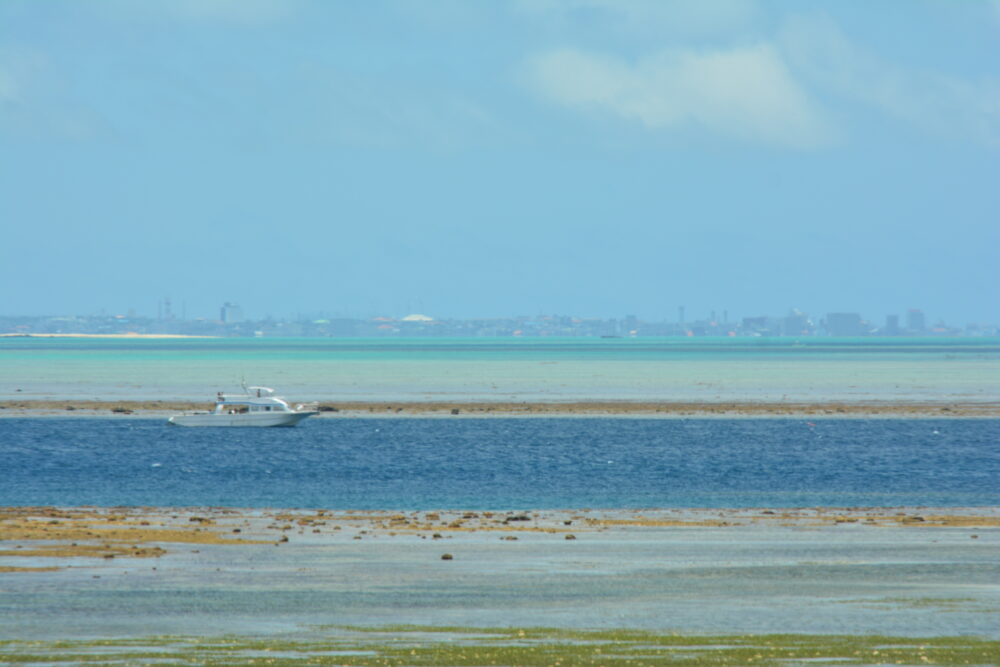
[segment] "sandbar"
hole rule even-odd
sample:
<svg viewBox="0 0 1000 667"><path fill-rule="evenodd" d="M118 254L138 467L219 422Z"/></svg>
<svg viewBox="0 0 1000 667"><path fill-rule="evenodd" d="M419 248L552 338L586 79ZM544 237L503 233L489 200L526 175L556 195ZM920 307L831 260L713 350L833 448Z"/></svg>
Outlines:
<svg viewBox="0 0 1000 667"><path fill-rule="evenodd" d="M656 401L577 401L567 402L523 401L337 401L319 403L320 417L645 417L676 418L699 417L744 418L752 417L857 418L1000 418L1000 401L942 401L920 402L882 401L846 402L832 401L795 402L753 401L698 402ZM28 399L0 401L0 416L124 416L159 417L186 411L209 409L214 406L204 402L129 400L65 400Z"/></svg>

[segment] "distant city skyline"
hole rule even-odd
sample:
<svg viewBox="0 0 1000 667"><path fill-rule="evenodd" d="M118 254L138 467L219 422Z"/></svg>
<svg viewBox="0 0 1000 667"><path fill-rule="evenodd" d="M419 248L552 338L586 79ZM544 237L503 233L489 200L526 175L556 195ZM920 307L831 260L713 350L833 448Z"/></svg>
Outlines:
<svg viewBox="0 0 1000 667"><path fill-rule="evenodd" d="M406 308L396 311L371 311L360 313L317 306L309 311L281 313L261 313L252 308L243 308L243 302L225 301L206 313L189 313L185 303L166 298L157 301L154 313L133 308L121 310L100 309L61 313L0 313L0 318L116 317L157 320L205 320L226 322L273 319L291 321L324 318L368 319L382 317L401 320L409 316L424 316L433 320L461 320L498 319L563 316L584 319L622 319L633 317L646 321L679 322L715 321L722 322L737 322L747 318L766 317L782 318L798 314L815 319L834 313L855 314L865 321L882 326L896 326L902 328L921 328L943 323L953 326L993 323L985 318L972 316L950 320L916 307L901 308L883 313L866 313L858 309L832 310L828 309L791 307L779 312L768 313L726 308L703 308L681 305L664 307L659 314L653 309L645 309L650 315L640 315L635 312L591 313L573 313L565 311L533 312L524 309L509 313L497 313L482 315L444 315L422 308ZM915 321L921 322L919 327L912 326Z"/></svg>
<svg viewBox="0 0 1000 667"><path fill-rule="evenodd" d="M875 317L882 318L895 315L903 322L910 311L921 312L928 321L936 316L919 307L898 308L881 313L862 313L860 309L850 308L839 311L823 308L788 307L777 312L767 313L736 308L699 307L680 304L632 311L573 313L563 310L537 313L525 308L503 313L499 312L483 314L442 314L417 305L389 311L369 309L354 312L318 304L313 309L280 313L264 312L252 306L244 308L244 301L224 301L204 312L190 312L185 302L172 299L158 300L153 307L145 308L130 307L117 309L99 308L83 309L66 312L12 312L0 313L0 317L122 316L155 319L214 319L227 320L226 311L231 315L237 312L240 319L264 319L269 318L292 319L299 317L347 317L351 318L386 317L401 318L417 314L429 316L434 319L473 319L497 317L520 317L562 315L589 318L612 318L633 315L646 319L655 318L666 321L726 320L765 315L778 315L785 316L797 311L810 315L832 312L858 312L870 319ZM971 316L954 320L986 321L980 317Z"/></svg>
<svg viewBox="0 0 1000 667"><path fill-rule="evenodd" d="M0 4L0 259L0 313L35 314L137 312L150 316L165 296L187 317L213 317L225 301L240 303L248 318L318 312L364 315L426 312L440 318L564 312L592 318L629 314L648 319L673 317L681 304L693 318L724 310L743 316L788 312L858 312L877 320L917 306L934 322L999 321L1000 225L1000 13L995 2L844 3L835 1L723 0L702 3L643 0L352 2L309 0L148 0L142 1L6 0Z"/></svg>
<svg viewBox="0 0 1000 667"><path fill-rule="evenodd" d="M645 319L633 314L614 317L583 317L566 314L545 314L479 318L436 318L429 315L414 313L403 316L382 315L358 318L319 313L288 318L248 318L239 303L225 302L216 317L188 319L174 312L169 301L161 305L155 318L141 316L136 313L109 315L39 317L0 315L0 336L20 335L73 334L99 335L158 334L237 337L372 337L394 336L441 337L576 336L609 338L683 336L747 337L878 336L999 336L1000 328L994 323L972 321L960 324L929 320L921 309L908 309L903 316L890 314L880 321L857 312L834 312L813 315L794 308L784 315L732 316L728 311L712 312L705 318L687 317L685 306L678 307L676 318Z"/></svg>

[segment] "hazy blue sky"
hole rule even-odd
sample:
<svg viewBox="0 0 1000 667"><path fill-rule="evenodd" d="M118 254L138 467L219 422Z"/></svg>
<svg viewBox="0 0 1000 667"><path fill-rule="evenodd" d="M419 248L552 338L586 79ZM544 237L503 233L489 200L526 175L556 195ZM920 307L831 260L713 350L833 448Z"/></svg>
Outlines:
<svg viewBox="0 0 1000 667"><path fill-rule="evenodd" d="M0 313L12 314L155 313L165 295L190 317L215 317L222 301L236 301L250 317L304 313L456 317L551 313L672 319L682 303L691 319L727 309L732 316L856 310L875 320L919 306L931 320L1000 322L1000 3L983 1L673 2L646 0L485 1L109 0L1 0L0 13Z"/></svg>

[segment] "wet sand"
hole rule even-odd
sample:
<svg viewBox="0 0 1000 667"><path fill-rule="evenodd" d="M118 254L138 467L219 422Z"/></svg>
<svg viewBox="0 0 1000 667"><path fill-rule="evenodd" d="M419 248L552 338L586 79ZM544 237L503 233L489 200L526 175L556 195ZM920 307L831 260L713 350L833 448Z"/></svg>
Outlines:
<svg viewBox="0 0 1000 667"><path fill-rule="evenodd" d="M592 416L603 417L719 417L902 418L1000 417L1000 402L921 402L873 401L849 403L845 402L768 402L764 401L722 402L583 401L563 402L407 401L389 402L345 401L319 403L320 417L438 417L534 417ZM136 416L159 417L186 411L205 410L215 406L202 402L175 401L27 400L0 401L0 416Z"/></svg>

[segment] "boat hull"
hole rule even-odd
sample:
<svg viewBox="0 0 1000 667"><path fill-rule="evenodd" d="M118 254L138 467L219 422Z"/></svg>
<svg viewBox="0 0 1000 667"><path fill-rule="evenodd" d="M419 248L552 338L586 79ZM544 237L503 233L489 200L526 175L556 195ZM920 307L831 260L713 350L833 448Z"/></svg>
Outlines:
<svg viewBox="0 0 1000 667"><path fill-rule="evenodd" d="M303 420L319 413L315 411L252 413L234 414L218 414L212 413L177 415L169 418L168 422L173 425L191 427L271 427L294 426Z"/></svg>

